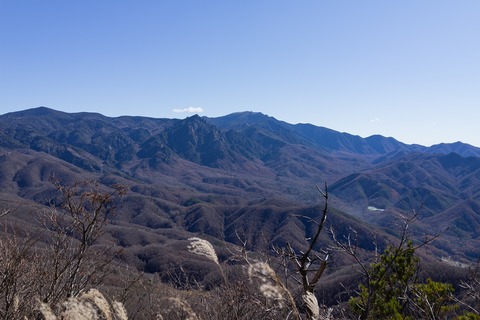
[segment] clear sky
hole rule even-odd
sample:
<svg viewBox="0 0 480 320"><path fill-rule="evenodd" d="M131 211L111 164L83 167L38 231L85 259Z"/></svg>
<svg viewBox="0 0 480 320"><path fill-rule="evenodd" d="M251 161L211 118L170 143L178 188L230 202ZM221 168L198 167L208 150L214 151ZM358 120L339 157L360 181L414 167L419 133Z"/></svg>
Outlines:
<svg viewBox="0 0 480 320"><path fill-rule="evenodd" d="M97 112L108 116L135 115L162 118L183 118L193 113L213 117L240 111L257 111L290 123L309 123L365 137L374 134L391 136L406 143L431 144L460 141L480 147L480 0L319 0L312 1L252 0L81 0L0 0L0 114L42 106L68 112Z"/></svg>

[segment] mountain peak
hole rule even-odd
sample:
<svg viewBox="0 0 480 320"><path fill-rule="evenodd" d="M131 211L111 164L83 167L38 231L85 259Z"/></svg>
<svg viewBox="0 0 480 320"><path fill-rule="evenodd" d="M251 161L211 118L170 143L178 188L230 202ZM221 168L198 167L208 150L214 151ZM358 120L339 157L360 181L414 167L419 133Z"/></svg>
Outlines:
<svg viewBox="0 0 480 320"><path fill-rule="evenodd" d="M196 121L200 121L204 122L203 118L198 115L199 114L195 114L191 116L185 118L184 121L191 122Z"/></svg>
<svg viewBox="0 0 480 320"><path fill-rule="evenodd" d="M438 154L448 154L454 152L464 157L469 157L471 156L476 157L480 157L480 148L458 141L453 143L442 143L430 146L425 152L433 154L437 153Z"/></svg>
<svg viewBox="0 0 480 320"><path fill-rule="evenodd" d="M32 109L27 109L22 111L14 112L9 113L9 115L30 116L42 116L57 115L64 114L63 112L52 109L47 107L41 106L40 107L30 108Z"/></svg>
<svg viewBox="0 0 480 320"><path fill-rule="evenodd" d="M268 117L269 119L269 116L261 112L249 111L242 111L238 112L235 112L229 115L239 117L237 116L244 117Z"/></svg>

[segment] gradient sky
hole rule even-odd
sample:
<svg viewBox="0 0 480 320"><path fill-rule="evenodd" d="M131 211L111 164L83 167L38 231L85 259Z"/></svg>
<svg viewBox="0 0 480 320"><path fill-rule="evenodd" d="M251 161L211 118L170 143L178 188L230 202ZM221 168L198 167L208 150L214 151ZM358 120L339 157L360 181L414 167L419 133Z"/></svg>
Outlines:
<svg viewBox="0 0 480 320"><path fill-rule="evenodd" d="M480 0L406 0L398 1L376 0L323 0L307 1L255 0L229 1L167 0L0 0L0 114L42 106L68 112L97 112L108 116L133 115L161 118L183 118L193 113L213 117L240 111L257 111L290 123L309 123L365 137L374 134L391 136L405 143L431 144L460 141L480 147Z"/></svg>

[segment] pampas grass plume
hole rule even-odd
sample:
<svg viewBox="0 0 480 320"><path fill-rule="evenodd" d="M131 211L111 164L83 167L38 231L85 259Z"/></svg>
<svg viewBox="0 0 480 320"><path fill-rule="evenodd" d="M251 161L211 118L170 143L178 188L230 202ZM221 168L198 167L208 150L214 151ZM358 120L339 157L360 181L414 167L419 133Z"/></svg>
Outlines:
<svg viewBox="0 0 480 320"><path fill-rule="evenodd" d="M199 318L187 302L181 300L181 299L175 297L171 297L167 299L172 303L168 311L171 312L183 311L186 315L186 316L185 320L199 320Z"/></svg>
<svg viewBox="0 0 480 320"><path fill-rule="evenodd" d="M302 294L302 298L311 314L310 313L311 318L309 319L318 319L320 314L320 311L317 299L314 293L307 291L303 296Z"/></svg>
<svg viewBox="0 0 480 320"><path fill-rule="evenodd" d="M57 320L57 318L55 314L53 312L48 304L44 303L40 303L39 306L39 310L45 320Z"/></svg>
<svg viewBox="0 0 480 320"><path fill-rule="evenodd" d="M122 320L128 320L127 312L123 304L117 301L113 301L112 304L112 308L114 312L115 316L115 319Z"/></svg>
<svg viewBox="0 0 480 320"><path fill-rule="evenodd" d="M91 289L84 294L79 297L78 300L86 304L90 303L97 307L105 319L106 320L112 320L112 313L110 305L106 298L99 291L95 289Z"/></svg>
<svg viewBox="0 0 480 320"><path fill-rule="evenodd" d="M103 296L101 292L95 289L91 289L77 297L72 297L62 303L62 311L57 317L49 306L44 303L40 303L39 310L45 320L56 320L58 319L67 320L128 320L127 313L123 305L119 302L115 301L110 304L108 300Z"/></svg>
<svg viewBox="0 0 480 320"><path fill-rule="evenodd" d="M262 282L266 282L270 280L276 280L277 277L275 272L270 266L268 263L262 262L261 261L249 265L248 272L249 278L258 277Z"/></svg>
<svg viewBox="0 0 480 320"><path fill-rule="evenodd" d="M188 250L193 253L199 255L206 257L210 260L214 262L219 266L219 262L218 257L211 243L206 240L196 237L192 237L192 238L187 239L191 241L190 245L188 246Z"/></svg>

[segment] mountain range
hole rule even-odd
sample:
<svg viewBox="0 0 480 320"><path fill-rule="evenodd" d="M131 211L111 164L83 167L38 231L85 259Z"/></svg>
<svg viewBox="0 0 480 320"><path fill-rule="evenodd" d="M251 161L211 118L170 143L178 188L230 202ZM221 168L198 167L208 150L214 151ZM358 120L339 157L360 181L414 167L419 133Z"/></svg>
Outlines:
<svg viewBox="0 0 480 320"><path fill-rule="evenodd" d="M366 251L373 250L374 238L384 242L393 241L406 215L417 215L412 230L413 238L440 234L425 253L437 260L447 257L465 264L479 259L480 231L480 148L459 142L427 146L405 144L393 138L376 135L365 138L309 124L289 124L258 112L241 112L215 118L192 116L185 119L161 119L127 116L111 118L95 113L66 113L42 107L0 115L0 208L14 208L13 213L5 218L26 228L35 229L34 212L50 205L55 193L50 180L53 176L67 183L90 178L107 187L116 183L125 185L130 190L119 205L117 214L108 227L109 238L124 246L123 260L145 271L153 272L165 269L168 259L178 260L178 252L193 234L206 237L219 248L220 256L228 254L221 249L222 242L238 243L240 234L252 250L267 250L272 245L291 244L300 248L311 228L308 222L296 216L318 216L322 203L317 187L327 184L331 209L327 222L335 231L344 235L354 229L359 237L359 246ZM332 242L326 232L322 241L328 246Z"/></svg>

